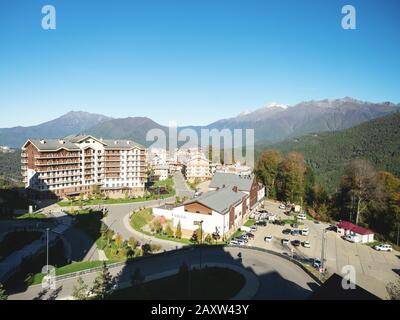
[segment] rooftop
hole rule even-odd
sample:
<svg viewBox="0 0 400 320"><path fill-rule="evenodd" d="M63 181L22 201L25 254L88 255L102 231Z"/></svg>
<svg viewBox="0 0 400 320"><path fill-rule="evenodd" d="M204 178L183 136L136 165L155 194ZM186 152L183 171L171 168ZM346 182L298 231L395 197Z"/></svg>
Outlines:
<svg viewBox="0 0 400 320"><path fill-rule="evenodd" d="M239 191L235 191L230 187L226 187L214 191L210 191L205 193L198 197L188 201L183 204L199 203L213 210L223 214L227 213L232 205L236 205L237 203L241 202L243 198L247 195Z"/></svg>
<svg viewBox="0 0 400 320"><path fill-rule="evenodd" d="M246 176L242 176L232 173L228 173L216 172L213 177L212 181L210 183L209 188L221 188L225 185L226 186L235 186L241 191L245 191L249 192L251 188L254 179L254 175Z"/></svg>
<svg viewBox="0 0 400 320"><path fill-rule="evenodd" d="M374 234L374 232L373 231L362 227L354 224L348 221L342 221L336 226L339 228L340 228L351 231L355 233L363 235Z"/></svg>

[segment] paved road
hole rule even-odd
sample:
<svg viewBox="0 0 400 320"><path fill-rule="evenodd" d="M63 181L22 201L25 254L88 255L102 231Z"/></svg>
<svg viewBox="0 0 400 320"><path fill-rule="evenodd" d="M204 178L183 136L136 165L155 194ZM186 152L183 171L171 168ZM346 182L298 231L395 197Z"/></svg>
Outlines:
<svg viewBox="0 0 400 320"><path fill-rule="evenodd" d="M329 273L336 273L341 274L342 268L347 265L354 266L356 273L356 282L361 286L382 298L387 298L387 293L385 287L388 282L398 279L400 277L392 270L400 268L400 253L396 251L390 252L378 252L364 244L356 244L343 240L336 232L328 231L326 234L326 266ZM310 258L320 258L322 249L322 231L329 225L322 223L316 224L312 221L306 219L303 224L309 228L309 236L288 236L282 234L282 230L291 226L279 226L270 224L266 227L260 227L255 234L255 239L252 245L280 252L285 252L290 253L291 246L282 246L280 240L287 237L289 240L298 239L302 241L306 240L310 241L311 248L307 248L299 247L294 250L298 254ZM276 214L283 219L288 218L278 206L276 202L266 201L265 206L267 210ZM275 239L270 243L265 243L263 240L266 235L272 235Z"/></svg>
<svg viewBox="0 0 400 320"><path fill-rule="evenodd" d="M180 197L186 197L190 198L194 196L194 191L190 189L186 183L186 182L182 173L180 172L175 172L173 176L174 183L174 187L176 191L176 195Z"/></svg>
<svg viewBox="0 0 400 320"><path fill-rule="evenodd" d="M306 299L318 285L309 275L296 265L280 257L266 253L244 248L203 248L201 251L202 261L203 265L209 263L220 263L238 266L254 274L259 279L259 287L254 299ZM173 269L177 269L184 262L190 265L197 265L200 261L200 249L191 249L189 250L180 250L172 254L160 255L155 255L149 258L131 262L126 266L111 269L112 276L118 276L118 282L123 283L130 280L135 269L139 267L141 271L146 277ZM69 297L77 280L76 278L72 278L58 281L55 291L58 292L57 298L60 299ZM37 298L42 290L40 285L29 287L27 291L9 296L10 300L27 299L29 300ZM85 282L91 285L97 274L87 274L82 276ZM49 292L43 295L42 299L48 299L53 292ZM238 258L239 251L243 257Z"/></svg>

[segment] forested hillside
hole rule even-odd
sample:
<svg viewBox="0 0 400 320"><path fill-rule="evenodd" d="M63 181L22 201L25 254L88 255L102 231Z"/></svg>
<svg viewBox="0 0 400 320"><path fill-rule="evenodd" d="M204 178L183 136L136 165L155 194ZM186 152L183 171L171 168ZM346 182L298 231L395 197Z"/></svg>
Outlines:
<svg viewBox="0 0 400 320"><path fill-rule="evenodd" d="M22 181L21 170L21 154L19 150L15 150L15 152L11 153L0 153L0 178L3 177L9 179L10 179L15 182L16 181Z"/></svg>
<svg viewBox="0 0 400 320"><path fill-rule="evenodd" d="M352 128L332 133L326 133L310 134L296 138L287 140L273 145L265 146L259 146L257 149L258 153L267 148L277 149L283 152L297 151L303 154L307 163L313 170L316 176L317 181L321 182L328 190L333 191L338 184L340 176L342 175L344 166L354 159L366 159L378 170L382 170L392 172L395 176L400 176L400 112L395 114L372 120Z"/></svg>

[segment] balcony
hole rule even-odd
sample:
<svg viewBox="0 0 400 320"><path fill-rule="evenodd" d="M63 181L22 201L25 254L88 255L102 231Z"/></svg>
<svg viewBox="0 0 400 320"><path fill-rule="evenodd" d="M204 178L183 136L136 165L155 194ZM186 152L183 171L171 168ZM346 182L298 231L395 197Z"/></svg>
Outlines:
<svg viewBox="0 0 400 320"><path fill-rule="evenodd" d="M73 167L69 166L65 167L60 167L56 168L50 167L48 168L44 167L38 168L37 172L57 172L71 170L78 170L82 169L78 166Z"/></svg>
<svg viewBox="0 0 400 320"><path fill-rule="evenodd" d="M51 154L45 155L41 154L41 155L35 157L36 160L43 160L52 159L69 158L79 158L79 154Z"/></svg>
<svg viewBox="0 0 400 320"><path fill-rule="evenodd" d="M81 162L77 161L52 161L42 162L36 161L35 164L37 166L56 166L69 165L78 164Z"/></svg>
<svg viewBox="0 0 400 320"><path fill-rule="evenodd" d="M21 161L21 163L28 163L28 159L22 158Z"/></svg>

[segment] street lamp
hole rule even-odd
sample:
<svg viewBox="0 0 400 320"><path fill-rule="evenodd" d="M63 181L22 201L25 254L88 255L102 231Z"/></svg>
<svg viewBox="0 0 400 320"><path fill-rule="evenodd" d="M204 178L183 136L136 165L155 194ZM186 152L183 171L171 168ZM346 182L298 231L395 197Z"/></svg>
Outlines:
<svg viewBox="0 0 400 320"><path fill-rule="evenodd" d="M46 242L47 242L46 245L46 260L47 276L49 273L49 228L46 228L46 239L47 237Z"/></svg>

